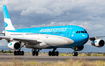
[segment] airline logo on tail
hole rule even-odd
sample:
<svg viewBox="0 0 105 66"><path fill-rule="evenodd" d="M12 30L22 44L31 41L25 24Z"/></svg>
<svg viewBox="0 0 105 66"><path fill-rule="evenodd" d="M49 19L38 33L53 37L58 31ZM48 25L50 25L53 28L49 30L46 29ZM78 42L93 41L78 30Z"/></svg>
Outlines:
<svg viewBox="0 0 105 66"><path fill-rule="evenodd" d="M6 5L3 5L3 10L4 18L5 30L15 30L15 29L12 24L11 21L11 19L10 19L8 11Z"/></svg>
<svg viewBox="0 0 105 66"><path fill-rule="evenodd" d="M5 27L5 28L9 25L5 22L4 21ZM4 20L5 20L5 19L4 18Z"/></svg>

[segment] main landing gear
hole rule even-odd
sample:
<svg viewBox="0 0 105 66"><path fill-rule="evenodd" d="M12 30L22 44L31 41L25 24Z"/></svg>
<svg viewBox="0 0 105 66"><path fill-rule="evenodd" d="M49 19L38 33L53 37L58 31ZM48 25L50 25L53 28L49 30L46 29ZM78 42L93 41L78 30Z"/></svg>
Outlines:
<svg viewBox="0 0 105 66"><path fill-rule="evenodd" d="M36 49L32 49L32 56L36 56L34 55L38 56L39 49L37 52Z"/></svg>
<svg viewBox="0 0 105 66"><path fill-rule="evenodd" d="M24 51L20 51L20 48L18 51L14 51L14 55L24 55Z"/></svg>
<svg viewBox="0 0 105 66"><path fill-rule="evenodd" d="M59 52L57 50L55 53L56 48L54 48L53 51L49 51L48 55L51 56L58 56L59 54Z"/></svg>

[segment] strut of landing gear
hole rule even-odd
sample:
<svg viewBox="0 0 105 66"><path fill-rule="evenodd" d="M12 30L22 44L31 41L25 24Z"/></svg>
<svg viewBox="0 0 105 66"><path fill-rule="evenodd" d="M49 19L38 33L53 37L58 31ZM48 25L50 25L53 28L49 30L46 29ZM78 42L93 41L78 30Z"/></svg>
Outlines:
<svg viewBox="0 0 105 66"><path fill-rule="evenodd" d="M37 49L32 49L32 56L36 56L34 55L38 56L38 51L35 50Z"/></svg>
<svg viewBox="0 0 105 66"><path fill-rule="evenodd" d="M74 56L78 56L78 52L75 51L71 54Z"/></svg>
<svg viewBox="0 0 105 66"><path fill-rule="evenodd" d="M48 55L51 56L58 56L59 54L59 52L57 50L55 53L56 48L54 48L53 51L49 51Z"/></svg>
<svg viewBox="0 0 105 66"><path fill-rule="evenodd" d="M19 51L21 50L18 51L14 51L14 55L24 55L24 51Z"/></svg>

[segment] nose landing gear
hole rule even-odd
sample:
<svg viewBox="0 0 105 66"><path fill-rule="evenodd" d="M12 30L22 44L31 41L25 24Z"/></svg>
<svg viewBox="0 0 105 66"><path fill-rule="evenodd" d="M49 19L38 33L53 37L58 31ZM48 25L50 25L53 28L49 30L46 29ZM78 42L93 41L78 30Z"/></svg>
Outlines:
<svg viewBox="0 0 105 66"><path fill-rule="evenodd" d="M78 52L75 51L71 54L74 56L78 56Z"/></svg>
<svg viewBox="0 0 105 66"><path fill-rule="evenodd" d="M78 52L77 51L76 53L77 49L76 47L72 48L74 49L74 53L73 51L72 56L78 56Z"/></svg>

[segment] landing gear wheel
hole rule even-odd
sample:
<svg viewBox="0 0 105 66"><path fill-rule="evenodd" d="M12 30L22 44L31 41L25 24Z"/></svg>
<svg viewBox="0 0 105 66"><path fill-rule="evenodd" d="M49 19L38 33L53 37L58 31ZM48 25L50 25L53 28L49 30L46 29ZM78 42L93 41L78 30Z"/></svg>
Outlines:
<svg viewBox="0 0 105 66"><path fill-rule="evenodd" d="M55 52L53 50L52 52L52 56L55 56Z"/></svg>
<svg viewBox="0 0 105 66"><path fill-rule="evenodd" d="M32 56L35 56L35 51L32 51Z"/></svg>
<svg viewBox="0 0 105 66"><path fill-rule="evenodd" d="M21 52L20 50L19 55L22 55L22 51Z"/></svg>
<svg viewBox="0 0 105 66"><path fill-rule="evenodd" d="M18 52L17 50L15 55L19 55L19 50Z"/></svg>
<svg viewBox="0 0 105 66"><path fill-rule="evenodd" d="M37 52L36 49L33 48L32 51L32 56L38 56L39 49Z"/></svg>
<svg viewBox="0 0 105 66"><path fill-rule="evenodd" d="M78 52L73 52L72 55L74 56L78 56Z"/></svg>
<svg viewBox="0 0 105 66"><path fill-rule="evenodd" d="M14 55L24 55L24 51L14 51Z"/></svg>
<svg viewBox="0 0 105 66"><path fill-rule="evenodd" d="M50 56L58 56L59 54L59 52L57 50L56 52L54 51L51 52L50 50L48 54Z"/></svg>
<svg viewBox="0 0 105 66"><path fill-rule="evenodd" d="M48 54L49 54L50 57L52 54L52 52L50 50Z"/></svg>
<svg viewBox="0 0 105 66"><path fill-rule="evenodd" d="M36 51L36 56L38 56L38 51Z"/></svg>
<svg viewBox="0 0 105 66"><path fill-rule="evenodd" d="M55 52L56 54L57 57L59 54L59 52L58 51Z"/></svg>
<svg viewBox="0 0 105 66"><path fill-rule="evenodd" d="M14 51L14 55L16 55L16 51Z"/></svg>
<svg viewBox="0 0 105 66"><path fill-rule="evenodd" d="M20 55L24 55L24 51L21 51L22 54Z"/></svg>

